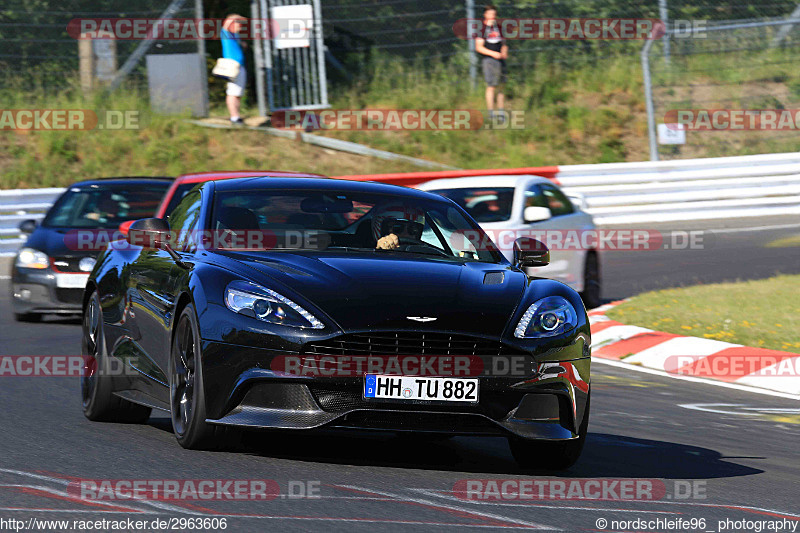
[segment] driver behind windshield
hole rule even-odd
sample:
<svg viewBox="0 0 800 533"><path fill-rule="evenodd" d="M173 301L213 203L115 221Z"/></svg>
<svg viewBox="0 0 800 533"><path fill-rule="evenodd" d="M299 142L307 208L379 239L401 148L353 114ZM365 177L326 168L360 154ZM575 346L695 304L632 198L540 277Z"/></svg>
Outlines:
<svg viewBox="0 0 800 533"><path fill-rule="evenodd" d="M99 200L94 210L83 215L86 219L102 222L106 222L120 217L123 210L127 208L128 204L124 202L125 198L116 194L104 194Z"/></svg>
<svg viewBox="0 0 800 533"><path fill-rule="evenodd" d="M421 241L425 220L424 211L415 207L400 205L392 205L378 207L372 219L372 228L373 236L377 242L376 249L393 250L404 244L416 244Z"/></svg>

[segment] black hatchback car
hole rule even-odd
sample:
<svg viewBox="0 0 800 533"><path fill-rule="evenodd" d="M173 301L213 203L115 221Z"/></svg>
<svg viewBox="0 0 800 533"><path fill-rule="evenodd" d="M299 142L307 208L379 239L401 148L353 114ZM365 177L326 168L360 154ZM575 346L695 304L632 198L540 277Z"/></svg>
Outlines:
<svg viewBox="0 0 800 533"><path fill-rule="evenodd" d="M73 314L81 312L81 298L88 276L95 264L95 258L110 240L116 239L119 225L128 220L152 216L171 183L171 178L110 178L79 182L72 185L58 198L39 225L33 220L24 221L19 228L30 236L18 252L12 265L11 296L13 312L17 321L39 321L44 314Z"/></svg>
<svg viewBox="0 0 800 533"><path fill-rule="evenodd" d="M311 430L317 428L363 429L443 435L500 435L508 437L513 454L522 465L565 469L577 459L586 437L589 413L591 339L587 315L578 293L558 281L527 277L523 267L547 265L550 252L530 237L517 240L513 265L503 256L467 212L452 201L438 195L390 185L327 179L238 178L201 184L187 194L167 219L141 219L130 226L127 249L108 248L98 259L84 291L83 352L92 363L82 381L83 413L91 420L145 421L153 408L169 412L178 443L189 449L212 447L244 428Z"/></svg>

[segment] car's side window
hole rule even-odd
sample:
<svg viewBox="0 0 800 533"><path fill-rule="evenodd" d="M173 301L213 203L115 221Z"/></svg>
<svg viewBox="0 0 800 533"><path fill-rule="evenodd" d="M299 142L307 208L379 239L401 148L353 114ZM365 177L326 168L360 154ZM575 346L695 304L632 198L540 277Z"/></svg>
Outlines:
<svg viewBox="0 0 800 533"><path fill-rule="evenodd" d="M561 191L550 185L545 184L541 185L542 193L546 201L546 206L550 208L551 213L553 217L570 214L574 212L574 207L566 195Z"/></svg>
<svg viewBox="0 0 800 533"><path fill-rule="evenodd" d="M168 217L170 228L174 236L176 248L181 251L193 251L196 247L196 241L194 232L197 228L197 222L199 218L201 206L201 194L198 190L188 193Z"/></svg>
<svg viewBox="0 0 800 533"><path fill-rule="evenodd" d="M542 191L538 185L530 185L524 194L523 213L525 208L532 207L548 207L547 201Z"/></svg>

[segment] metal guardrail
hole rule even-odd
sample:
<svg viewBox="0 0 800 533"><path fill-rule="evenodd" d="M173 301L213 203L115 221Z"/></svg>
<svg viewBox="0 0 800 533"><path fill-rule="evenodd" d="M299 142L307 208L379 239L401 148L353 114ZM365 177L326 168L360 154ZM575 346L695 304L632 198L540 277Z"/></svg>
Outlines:
<svg viewBox="0 0 800 533"><path fill-rule="evenodd" d="M40 221L57 197L65 191L61 188L47 188L45 189L24 189L0 191L0 256L13 255L16 251L25 241L25 236L19 230L19 224L25 220L31 219Z"/></svg>
<svg viewBox="0 0 800 533"><path fill-rule="evenodd" d="M561 166L556 177L567 193L580 193L586 198L588 212L592 214L598 224L627 224L791 215L800 215L800 153L787 153L737 157L656 162Z"/></svg>
<svg viewBox="0 0 800 533"><path fill-rule="evenodd" d="M346 179L381 181L409 186L415 186L434 179L487 176L487 187L491 176L530 174L546 177L560 184L568 195L581 197L584 210L592 214L599 225L669 222L786 215L800 215L800 153L777 154L653 162L642 162L519 168L515 169L467 170L337 176Z"/></svg>
<svg viewBox="0 0 800 533"><path fill-rule="evenodd" d="M525 173L545 175L558 181L568 195L582 197L587 211L593 215L597 223L605 225L667 222L783 215L800 215L800 152L724 158L548 167L524 169ZM12 255L25 240L17 226L25 219L40 220L52 203L65 189L39 189L0 191L0 255ZM349 178L393 182L409 185L443 177L475 176L479 171L463 171L433 172L427 178L425 172L401 174L362 176L345 176ZM485 171L494 175L503 174L499 169Z"/></svg>

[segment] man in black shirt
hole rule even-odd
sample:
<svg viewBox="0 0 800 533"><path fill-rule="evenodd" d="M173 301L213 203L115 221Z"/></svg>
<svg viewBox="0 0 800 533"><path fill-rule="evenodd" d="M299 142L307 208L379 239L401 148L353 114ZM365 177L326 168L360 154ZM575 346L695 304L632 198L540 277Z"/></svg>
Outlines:
<svg viewBox="0 0 800 533"><path fill-rule="evenodd" d="M487 84L485 95L487 107L491 120L494 116L495 98L501 121L505 118L504 105L504 96L502 92L502 87L506 77L506 60L508 56L508 48L503 39L497 20L497 8L492 5L488 5L484 8L483 35L476 39L475 48L476 52L482 56L482 67L485 80Z"/></svg>

